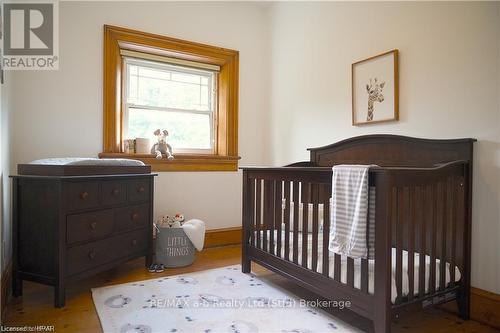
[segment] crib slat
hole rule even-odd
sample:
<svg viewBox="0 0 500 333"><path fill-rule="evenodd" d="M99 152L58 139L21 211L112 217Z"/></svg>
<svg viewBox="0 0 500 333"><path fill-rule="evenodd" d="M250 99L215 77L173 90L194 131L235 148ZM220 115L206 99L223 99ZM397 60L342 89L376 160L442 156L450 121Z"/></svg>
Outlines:
<svg viewBox="0 0 500 333"><path fill-rule="evenodd" d="M422 189L422 195L421 199L422 205L422 209L420 215L420 241L419 264L419 297L425 297L425 274L426 269L425 265L426 247L426 228L428 203L430 202L428 199L429 192L427 186Z"/></svg>
<svg viewBox="0 0 500 333"><path fill-rule="evenodd" d="M270 204L269 211L270 216L269 221L269 241L268 252L269 252L274 255L275 253L275 229L276 231L275 224L275 207L276 185L276 181L271 179L270 183L270 187L269 194L270 192L269 201L269 206Z"/></svg>
<svg viewBox="0 0 500 333"><path fill-rule="evenodd" d="M455 228L457 221L456 220L458 205L457 206L458 197L455 197L455 193L458 189L458 182L456 181L456 177L452 177L451 180L450 203L451 201L450 222L451 222L450 229L450 236L451 240L450 249L450 283L453 287L455 283L455 266L456 258L455 260L456 252L456 228Z"/></svg>
<svg viewBox="0 0 500 333"><path fill-rule="evenodd" d="M312 184L312 200L313 206L312 219L313 217L312 226L312 244L311 269L315 272L317 272L318 260L318 243L319 221L319 209L318 205L320 192L319 194L320 185L316 184Z"/></svg>
<svg viewBox="0 0 500 333"><path fill-rule="evenodd" d="M348 286L353 287L354 287L354 259L350 257L347 257L347 277L346 281Z"/></svg>
<svg viewBox="0 0 500 333"><path fill-rule="evenodd" d="M443 183L442 190L442 218L441 225L442 229L441 230L441 247L440 270L440 282L439 286L440 290L445 290L446 266L446 258L447 248L446 233L448 218L447 219L448 213L448 195L447 191L448 187L447 185L448 179Z"/></svg>
<svg viewBox="0 0 500 333"><path fill-rule="evenodd" d="M274 197L275 201L274 205L275 211L274 229L277 230L276 234L277 238L276 243L276 255L281 258L282 233L282 191L283 181L279 180L275 182L275 195Z"/></svg>
<svg viewBox="0 0 500 333"><path fill-rule="evenodd" d="M274 180L267 180L266 202L266 214L265 220L266 224L265 226L267 239L266 246L266 251L273 254L274 246L274 230L273 226L274 220Z"/></svg>
<svg viewBox="0 0 500 333"><path fill-rule="evenodd" d="M290 201L291 197L290 194L290 187L291 185L290 181L284 181L284 192L285 206L284 213L285 235L285 240L284 259L286 260L290 260L290 253L289 255L290 249Z"/></svg>
<svg viewBox="0 0 500 333"><path fill-rule="evenodd" d="M361 290L365 293L368 293L368 284L369 278L368 263L368 259L362 258L361 261L361 287L360 285Z"/></svg>
<svg viewBox="0 0 500 333"><path fill-rule="evenodd" d="M397 300L401 299L402 295L402 255L403 241L402 237L404 224L405 200L404 199L404 188L397 188L394 192L396 202L395 206L394 217L396 221L395 225L396 239L396 277L395 275L396 282Z"/></svg>
<svg viewBox="0 0 500 333"><path fill-rule="evenodd" d="M368 213L367 223L368 227L366 230L367 235L368 257L369 258L361 258L361 265L360 269L361 271L360 284L360 288L362 292L368 293L369 284L369 273L368 269L369 263L368 259L374 257L374 253L373 253L375 246L372 242L372 231L374 236L375 225L373 225L375 218L375 207L372 207L372 202L369 197L376 194L374 190L372 194L372 189L373 188L369 187Z"/></svg>
<svg viewBox="0 0 500 333"><path fill-rule="evenodd" d="M323 262L322 263L322 267L323 271L322 272L324 276L329 276L329 257L330 253L328 248L329 246L330 221L330 208L329 197L330 197L329 193L331 188L329 184L325 184L321 187L324 193L322 194L324 208L323 211L323 239L322 258Z"/></svg>
<svg viewBox="0 0 500 333"><path fill-rule="evenodd" d="M276 185L276 181L271 179L270 184L270 188L269 193L270 191L269 204L270 205L269 210L270 215L269 222L269 241L268 252L269 252L274 255L275 253L275 229L276 231L275 222L275 207Z"/></svg>
<svg viewBox="0 0 500 333"><path fill-rule="evenodd" d="M270 196L270 187L271 181L269 180L264 180L263 197L263 223L262 230L263 228L262 237L262 250L267 252L269 243L268 242L269 225L270 213L269 215L270 209L270 204L269 200Z"/></svg>
<svg viewBox="0 0 500 333"><path fill-rule="evenodd" d="M250 219L252 222L252 226L251 230L250 239L251 245L255 247L256 243L256 235L255 237L256 229L255 224L256 224L255 220L256 212L255 202L256 190L256 181L255 179L251 179L251 183L250 188L251 186L250 205L251 209L250 210L250 215L251 213Z"/></svg>
<svg viewBox="0 0 500 333"><path fill-rule="evenodd" d="M303 205L302 228L302 266L306 268L308 267L308 245L309 241L308 240L309 232L308 228L309 220L309 207L311 191L311 183L302 183L302 201Z"/></svg>
<svg viewBox="0 0 500 333"><path fill-rule="evenodd" d="M432 208L430 238L431 245L430 258L430 263L429 286L429 291L431 294L435 292L436 282L436 243L437 221L438 214L437 209L437 202L439 198L438 193L438 186L433 184L432 189L431 203Z"/></svg>
<svg viewBox="0 0 500 333"><path fill-rule="evenodd" d="M298 265L298 241L299 219L299 204L300 206L299 197L299 182L293 182L293 204L294 202L293 209L293 247L292 251L293 255L293 262Z"/></svg>
<svg viewBox="0 0 500 333"><path fill-rule="evenodd" d="M261 247L261 226L262 206L261 208L262 200L262 180L260 179L256 179L256 232L256 247L260 249Z"/></svg>
<svg viewBox="0 0 500 333"><path fill-rule="evenodd" d="M408 231L407 235L408 239L408 288L408 297L409 301L412 301L414 297L414 252L415 230L415 209L416 203L418 199L416 189L415 187L411 187L409 191L409 206Z"/></svg>
<svg viewBox="0 0 500 333"><path fill-rule="evenodd" d="M335 253L334 256L334 280L338 282L341 282L341 255Z"/></svg>

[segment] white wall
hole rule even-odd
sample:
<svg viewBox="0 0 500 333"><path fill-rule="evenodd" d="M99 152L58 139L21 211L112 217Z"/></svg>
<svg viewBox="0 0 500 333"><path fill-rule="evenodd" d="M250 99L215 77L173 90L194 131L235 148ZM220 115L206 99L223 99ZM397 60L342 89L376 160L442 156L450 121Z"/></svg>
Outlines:
<svg viewBox="0 0 500 333"><path fill-rule="evenodd" d="M4 199L3 190L4 169L3 167L4 155L4 151L3 146L4 140L3 136L4 132L3 123L4 125L3 117L4 111L2 105L3 98L4 96L2 87L0 87L0 279L3 272L4 262L2 245L4 239L3 235L4 223L4 210L3 197Z"/></svg>
<svg viewBox="0 0 500 333"><path fill-rule="evenodd" d="M498 103L499 111L498 124L500 129L500 42L499 41L498 56L497 54L498 60L498 69L499 67L498 74ZM497 188L499 188L500 190L500 168L498 168L500 164L500 152L498 149L495 153L495 158L494 160L497 167L497 181L498 183ZM497 19L498 27L498 34L500 37L500 4L498 7L498 21ZM497 276L500 277L500 262L497 268ZM497 205L499 212L499 217L500 215L500 204ZM500 241L500 226L498 231L499 233L498 238ZM500 130L498 131L499 141L500 139Z"/></svg>
<svg viewBox="0 0 500 333"><path fill-rule="evenodd" d="M11 149L10 144L10 128L9 124L10 110L10 98L11 94L10 73L6 72L4 75L4 84L0 86L0 227L0 237L1 241L0 248L0 275L4 271L10 260L11 255L10 242L10 238L11 230L9 220L10 222L10 179L8 178L10 174L9 165Z"/></svg>
<svg viewBox="0 0 500 333"><path fill-rule="evenodd" d="M498 95L499 115L498 119L499 121L499 129L500 127L500 43L499 41L498 58L498 68L499 66L498 75ZM498 149L495 154L495 164L496 166L500 165L500 152ZM500 4L498 7L498 17L499 19L497 20L498 26L498 34L500 37ZM497 166L498 182L498 188L500 188L500 170ZM497 268L497 273L500 278L500 262ZM500 215L500 204L497 205L499 212L499 217ZM500 240L500 227L499 230L499 238ZM498 134L500 138L500 130Z"/></svg>
<svg viewBox="0 0 500 333"><path fill-rule="evenodd" d="M442 138L473 137L480 140L475 146L475 158L473 215L472 284L477 287L500 293L500 279L499 167L500 161L495 157L499 151L499 89L499 3L390 3L283 3L274 5L271 10L272 60L271 108L272 112L272 154L274 165L309 159L305 148L328 144L351 136L374 133L390 133L421 137ZM400 121L395 123L357 127L351 125L350 63L395 48L400 49Z"/></svg>
<svg viewBox="0 0 500 333"><path fill-rule="evenodd" d="M96 156L102 149L102 40L104 23L239 50L240 54L239 152L242 157L241 164L265 164L267 153L267 141L265 126L268 113L265 80L267 73L265 51L267 18L264 5L256 3L163 3L157 2L143 3L121 2L60 2L60 70L51 72L23 72L16 73L13 101L14 105L12 140L15 146L11 165L49 156ZM197 217L206 221L209 229L237 226L241 223L241 174L237 172L193 173L160 173L156 181L155 214L182 212L188 217Z"/></svg>
<svg viewBox="0 0 500 333"><path fill-rule="evenodd" d="M3 118L4 110L2 106L2 102L4 96L2 87L0 87L0 278L2 274L4 266L3 250L3 246L2 246L4 238L3 236L4 222L4 210L3 197L4 199L3 190L4 170L3 166L4 156L4 146L3 148L4 140L4 122Z"/></svg>
<svg viewBox="0 0 500 333"><path fill-rule="evenodd" d="M49 156L95 156L102 147L102 25L111 24L240 50L240 144L241 164L282 164L308 158L306 148L330 143L350 136L373 133L391 133L435 138L474 137L479 139L475 153L473 232L473 286L500 293L499 163L500 121L500 9L498 3L280 3L269 5L254 3L205 3L61 2L60 7L60 70L56 72L15 72L12 80L11 165ZM162 173L156 181L156 214L177 211L205 219L210 229L240 225L241 178L239 173ZM400 49L400 122L352 128L350 116L350 63L393 48Z"/></svg>

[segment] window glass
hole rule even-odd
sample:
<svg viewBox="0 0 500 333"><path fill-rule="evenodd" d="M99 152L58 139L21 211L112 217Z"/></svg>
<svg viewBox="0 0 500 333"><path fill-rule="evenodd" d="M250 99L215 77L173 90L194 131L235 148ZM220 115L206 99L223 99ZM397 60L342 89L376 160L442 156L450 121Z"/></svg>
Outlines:
<svg viewBox="0 0 500 333"><path fill-rule="evenodd" d="M205 71L181 66L134 59L126 59L126 69L125 74L126 84L125 109L124 116L125 138L151 137L153 132L159 128L169 130L169 141L176 150L188 149L201 150L214 149L214 104L215 92L214 85L216 72Z"/></svg>

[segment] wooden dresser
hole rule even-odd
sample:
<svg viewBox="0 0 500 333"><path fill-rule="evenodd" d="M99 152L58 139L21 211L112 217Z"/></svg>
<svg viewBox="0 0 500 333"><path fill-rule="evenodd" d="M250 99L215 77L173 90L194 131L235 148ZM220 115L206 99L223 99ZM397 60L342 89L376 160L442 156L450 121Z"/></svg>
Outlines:
<svg viewBox="0 0 500 333"><path fill-rule="evenodd" d="M22 296L22 280L29 280L55 286L55 307L65 306L65 287L68 283L111 268L131 259L145 256L147 266L151 265L153 251L152 238L154 174L148 173L139 174L37 176L31 175L13 176L13 296Z"/></svg>

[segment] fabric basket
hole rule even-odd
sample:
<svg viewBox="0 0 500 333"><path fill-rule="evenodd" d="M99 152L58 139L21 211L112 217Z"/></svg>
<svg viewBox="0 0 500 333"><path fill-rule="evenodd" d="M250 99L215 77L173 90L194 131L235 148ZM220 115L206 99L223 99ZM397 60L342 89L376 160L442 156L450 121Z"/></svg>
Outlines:
<svg viewBox="0 0 500 333"><path fill-rule="evenodd" d="M158 228L156 239L156 262L162 264L168 268L188 266L193 263L195 258L195 248L190 240L187 236L182 228Z"/></svg>

